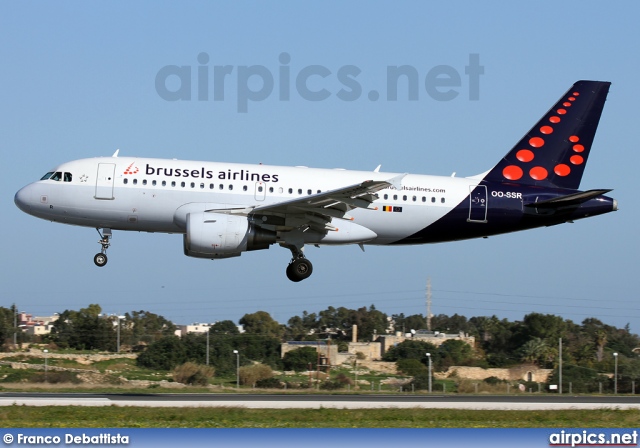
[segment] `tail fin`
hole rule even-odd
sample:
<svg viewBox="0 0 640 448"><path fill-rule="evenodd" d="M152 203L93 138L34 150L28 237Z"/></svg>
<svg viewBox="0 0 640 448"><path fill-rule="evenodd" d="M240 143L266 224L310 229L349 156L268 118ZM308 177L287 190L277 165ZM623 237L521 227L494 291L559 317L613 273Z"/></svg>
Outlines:
<svg viewBox="0 0 640 448"><path fill-rule="evenodd" d="M578 189L590 151L609 88L611 82L585 81L577 81L538 122L483 179L487 181L502 182L510 182L527 185L534 185L572 189Z"/></svg>

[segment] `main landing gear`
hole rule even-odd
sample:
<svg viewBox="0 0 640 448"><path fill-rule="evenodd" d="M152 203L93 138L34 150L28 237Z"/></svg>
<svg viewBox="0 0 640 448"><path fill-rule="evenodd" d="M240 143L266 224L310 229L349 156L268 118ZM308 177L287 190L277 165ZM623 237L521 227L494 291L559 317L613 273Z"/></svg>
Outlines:
<svg viewBox="0 0 640 448"><path fill-rule="evenodd" d="M96 266L101 267L106 266L108 259L106 253L106 251L110 245L110 239L112 235L111 229L104 228L101 234L99 229L96 229L100 235L101 239L98 243L102 245L101 252L94 256L94 262Z"/></svg>
<svg viewBox="0 0 640 448"><path fill-rule="evenodd" d="M307 278L312 274L313 268L312 263L306 258L305 258L301 248L293 246L288 246L292 253L292 259L286 269L286 274L288 279L294 282L299 282Z"/></svg>

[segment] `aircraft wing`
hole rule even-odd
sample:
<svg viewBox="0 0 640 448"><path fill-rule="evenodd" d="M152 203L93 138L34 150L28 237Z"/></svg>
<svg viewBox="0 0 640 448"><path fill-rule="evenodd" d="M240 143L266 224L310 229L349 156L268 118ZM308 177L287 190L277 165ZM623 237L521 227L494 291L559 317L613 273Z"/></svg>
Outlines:
<svg viewBox="0 0 640 448"><path fill-rule="evenodd" d="M366 180L360 183L320 193L298 197L290 200L243 209L207 210L213 212L245 214L252 218L256 225L267 228L276 227L280 230L292 229L298 227L307 226L319 231L335 230L330 223L332 218L352 219L348 211L359 208L375 210L372 204L377 198L376 192L391 186L401 189L400 183L406 174L402 174L391 179L383 181Z"/></svg>

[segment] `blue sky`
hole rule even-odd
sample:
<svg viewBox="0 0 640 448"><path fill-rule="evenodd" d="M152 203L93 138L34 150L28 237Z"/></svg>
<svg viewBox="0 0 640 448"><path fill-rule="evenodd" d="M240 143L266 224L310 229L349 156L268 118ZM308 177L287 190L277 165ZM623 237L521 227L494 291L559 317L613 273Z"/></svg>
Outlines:
<svg viewBox="0 0 640 448"><path fill-rule="evenodd" d="M516 321L529 312L554 313L579 323L589 316L640 333L640 310L637 303L638 254L636 180L639 157L633 138L637 130L639 32L635 22L640 5L630 2L605 5L596 1L511 3L439 2L130 2L1 2L0 7L0 97L2 185L1 305L17 304L20 310L42 315L99 303L107 314L147 309L180 323L238 320L243 314L263 310L284 323L292 316L336 306L355 308L372 305L385 313L425 314L425 283L431 277L434 314L494 315ZM64 161L111 154L118 148L121 155L372 170L381 163L383 171L468 176L490 169L574 81L582 78L613 82L581 188L613 188L621 211L571 224L479 240L415 247L369 247L309 248L307 254L314 264L314 276L296 285L283 275L291 254L280 247L215 262L184 257L179 235L115 232L107 268L96 268L91 259L99 249L96 230L45 222L22 213L12 204L15 191ZM156 89L156 76L169 65L191 68L191 101L166 101ZM401 83L397 102L386 100L386 67L410 65L419 75L418 101L408 101L406 85ZM430 70L443 65L461 75L456 98L443 102L429 96L424 84ZM244 86L239 73L259 65L274 77L274 89L260 101L246 101L247 112L238 112L241 96L263 88L255 76ZM309 89L330 92L323 101L309 101L294 87L297 75L310 66L323 66L330 75L310 77ZM361 93L353 102L340 99L340 68L355 66ZM473 100L469 76L464 72L474 54L485 71L479 78L478 100ZM214 100L214 66L233 66L225 82L224 100ZM199 102L198 67L209 70L209 99ZM280 100L281 70L290 72L289 100ZM181 87L176 76L166 79L168 90ZM369 100L372 89L379 93L378 101ZM197 60L205 52L209 62Z"/></svg>

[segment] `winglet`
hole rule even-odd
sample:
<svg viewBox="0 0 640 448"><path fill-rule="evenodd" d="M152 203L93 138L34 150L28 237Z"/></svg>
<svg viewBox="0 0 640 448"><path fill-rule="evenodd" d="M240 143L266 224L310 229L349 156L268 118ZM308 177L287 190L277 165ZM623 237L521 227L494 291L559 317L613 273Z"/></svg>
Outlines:
<svg viewBox="0 0 640 448"><path fill-rule="evenodd" d="M381 164L377 166L374 170L374 172L379 172L379 171L381 168Z"/></svg>
<svg viewBox="0 0 640 448"><path fill-rule="evenodd" d="M119 149L117 149L112 156L112 157L117 158L119 153Z"/></svg>

